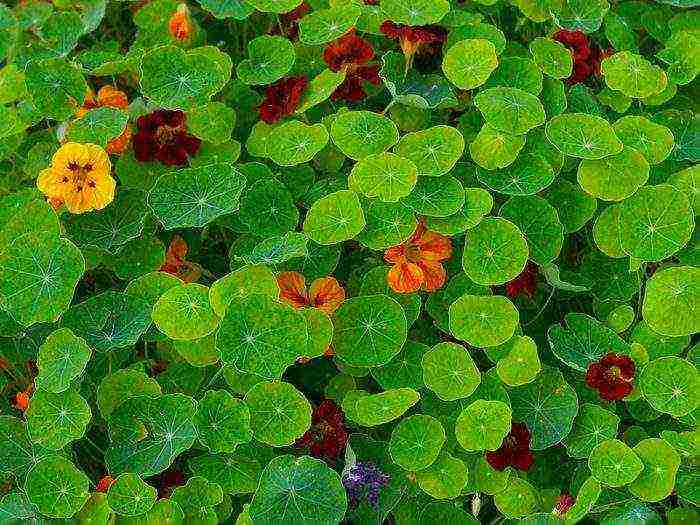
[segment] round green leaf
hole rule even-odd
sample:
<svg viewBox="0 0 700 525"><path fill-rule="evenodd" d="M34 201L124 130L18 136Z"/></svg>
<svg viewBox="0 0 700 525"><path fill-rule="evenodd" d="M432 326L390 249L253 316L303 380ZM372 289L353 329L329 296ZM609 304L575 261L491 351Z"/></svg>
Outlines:
<svg viewBox="0 0 700 525"><path fill-rule="evenodd" d="M377 198L384 202L395 202L411 193L417 181L417 167L412 161L394 154L385 152L368 156L356 163L351 172L348 182L350 188L370 198Z"/></svg>
<svg viewBox="0 0 700 525"><path fill-rule="evenodd" d="M510 397L514 420L524 422L527 426L531 434L531 450L542 450L562 441L571 431L574 419L578 410L578 403L577 396L574 390L565 380L561 372L555 368L544 367L534 382L514 389L510 391Z"/></svg>
<svg viewBox="0 0 700 525"><path fill-rule="evenodd" d="M390 119L380 114L368 111L347 111L336 116L331 127L331 137L335 145L347 156L355 160L360 160L370 155L382 153L394 145L399 139L398 129Z"/></svg>
<svg viewBox="0 0 700 525"><path fill-rule="evenodd" d="M515 336L515 341L507 355L498 360L496 367L497 373L499 377L507 386L518 386L532 382L535 378L541 369L536 343L529 337Z"/></svg>
<svg viewBox="0 0 700 525"><path fill-rule="evenodd" d="M80 510L89 497L89 481L86 475L75 467L69 460L59 456L52 456L38 462L30 471L27 478L26 487L30 502L45 516L56 518L70 518Z"/></svg>
<svg viewBox="0 0 700 525"><path fill-rule="evenodd" d="M448 453L444 451L431 466L416 473L416 477L419 485L422 490L435 499L440 499L455 498L460 495L467 481L468 474L468 470L465 464L462 460L452 456Z"/></svg>
<svg viewBox="0 0 700 525"><path fill-rule="evenodd" d="M580 186L560 177L548 189L545 196L549 203L557 209L560 221L564 227L565 233L572 233L581 229L593 216L597 208L597 200L583 191Z"/></svg>
<svg viewBox="0 0 700 525"><path fill-rule="evenodd" d="M588 460L588 464L592 474L598 481L612 487L621 487L629 484L634 481L644 468L642 462L632 449L628 447L625 443L616 439L612 439L601 442L593 449Z"/></svg>
<svg viewBox="0 0 700 525"><path fill-rule="evenodd" d="M433 24L437 23L446 15L450 8L448 0L384 0L381 4L381 9L383 14L386 18L395 22L412 26L421 25Z"/></svg>
<svg viewBox="0 0 700 525"><path fill-rule="evenodd" d="M655 165L660 163L668 157L672 150L674 145L674 137L671 131L665 126L652 122L645 117L629 115L618 119L613 125L615 133L623 143L626 146L633 148L643 154L649 164Z"/></svg>
<svg viewBox="0 0 700 525"><path fill-rule="evenodd" d="M519 322L518 312L514 305L506 298L501 296L486 296L464 295L449 306L449 329L456 338L467 342L473 346L483 348L497 346L511 338Z"/></svg>
<svg viewBox="0 0 700 525"><path fill-rule="evenodd" d="M485 122L481 129L474 140L469 146L469 150L472 160L481 167L487 170L493 170L511 165L515 160L525 144L526 140L525 135L516 135L508 133L504 133Z"/></svg>
<svg viewBox="0 0 700 525"><path fill-rule="evenodd" d="M202 227L220 216L237 211L239 204L239 199L246 183L245 176L230 164L225 163L185 169L165 174L159 178L148 196L148 204L158 219L162 222L166 229L189 227Z"/></svg>
<svg viewBox="0 0 700 525"><path fill-rule="evenodd" d="M571 432L564 441L569 456L579 459L587 458L596 447L605 440L612 440L617 436L620 419L616 414L593 404L586 403L581 405Z"/></svg>
<svg viewBox="0 0 700 525"><path fill-rule="evenodd" d="M91 413L89 405L73 388L57 394L43 390L37 390L32 397L26 415L28 432L33 442L45 448L52 450L60 450L68 444L83 437L91 418Z"/></svg>
<svg viewBox="0 0 700 525"><path fill-rule="evenodd" d="M509 481L504 490L495 495L494 500L497 509L505 516L509 518L518 518L523 517L531 513L535 509L537 498L537 493L535 488L525 480L516 477Z"/></svg>
<svg viewBox="0 0 700 525"><path fill-rule="evenodd" d="M298 7L302 2L302 0L244 0L246 2L259 11L267 13L283 14L291 11Z"/></svg>
<svg viewBox="0 0 700 525"><path fill-rule="evenodd" d="M612 205L603 209L595 222L593 229L593 236L596 246L607 256L613 258L619 258L627 256L621 246L621 236L619 220L620 212L620 205Z"/></svg>
<svg viewBox="0 0 700 525"><path fill-rule="evenodd" d="M408 239L415 230L417 225L417 220L412 210L400 203L386 203L376 200L370 200L364 199L363 204L366 226L357 238L363 245L375 250L381 250L401 244Z"/></svg>
<svg viewBox="0 0 700 525"><path fill-rule="evenodd" d="M282 382L260 382L253 386L246 395L245 402L250 410L251 426L255 439L271 446L280 447L290 445L307 431L311 423L311 407L305 396L290 384Z"/></svg>
<svg viewBox="0 0 700 525"><path fill-rule="evenodd" d="M256 375L270 380L280 378L285 369L294 363L299 356L303 354L307 340L307 325L304 316L290 306L265 295L256 294L245 297L239 297L232 300L221 323L217 336L216 347L223 362L235 366L238 370Z"/></svg>
<svg viewBox="0 0 700 525"><path fill-rule="evenodd" d="M39 349L37 364L40 373L36 378L35 383L38 388L54 393L60 393L68 389L74 379L82 375L92 354L90 349L84 340L74 335L70 329L62 328L51 333Z"/></svg>
<svg viewBox="0 0 700 525"><path fill-rule="evenodd" d="M483 85L498 65L498 60L494 44L488 40L481 38L470 38L459 42L449 47L443 56L442 69L447 79L460 89L467 90Z"/></svg>
<svg viewBox="0 0 700 525"><path fill-rule="evenodd" d="M363 426L374 426L381 425L398 418L419 401L421 395L416 391L409 388L400 388L385 391L378 394L366 395L357 399L353 408L353 412L358 418L357 422Z"/></svg>
<svg viewBox="0 0 700 525"><path fill-rule="evenodd" d="M511 410L508 405L500 401L491 401L478 399L462 410L455 423L455 434L460 445L467 451L497 450L511 429Z"/></svg>
<svg viewBox="0 0 700 525"><path fill-rule="evenodd" d="M427 226L429 230L449 236L456 235L474 227L491 211L494 201L490 193L482 188L465 188L465 202L462 208L456 213L443 218L437 217L429 217L427 221Z"/></svg>
<svg viewBox="0 0 700 525"><path fill-rule="evenodd" d="M599 160L583 160L579 165L577 176L578 182L585 191L595 197L609 201L621 201L631 196L648 181L650 165L639 151L629 147L625 147L618 153Z"/></svg>
<svg viewBox="0 0 700 525"><path fill-rule="evenodd" d="M543 81L543 75L533 60L523 57L506 56L501 58L498 67L485 84L485 88L501 87L512 88L527 92L535 96L539 95L542 89Z"/></svg>
<svg viewBox="0 0 700 525"><path fill-rule="evenodd" d="M188 461L188 466L194 475L203 477L221 486L224 493L235 495L252 493L257 489L258 480L263 468L259 461L252 454L237 452L233 454L219 455L212 454L196 456Z"/></svg>
<svg viewBox="0 0 700 525"><path fill-rule="evenodd" d="M208 11L213 14L214 17L218 19L233 18L237 20L244 20L256 10L247 0L198 0L201 6Z"/></svg>
<svg viewBox="0 0 700 525"><path fill-rule="evenodd" d="M666 74L662 68L652 64L641 56L628 51L622 51L605 58L601 63L601 71L607 85L612 89L618 91L631 98L645 98L659 93L665 89L668 82Z"/></svg>
<svg viewBox="0 0 700 525"><path fill-rule="evenodd" d="M438 420L428 415L417 414L404 419L393 429L389 444L389 453L393 461L402 468L409 471L417 471L425 469L434 463L438 457L446 439L444 428Z"/></svg>
<svg viewBox="0 0 700 525"><path fill-rule="evenodd" d="M310 46L324 44L333 40L343 35L355 25L362 12L358 6L350 4L346 5L335 6L328 9L316 10L304 17L299 22L299 40L303 43Z"/></svg>
<svg viewBox="0 0 700 525"><path fill-rule="evenodd" d="M187 108L195 104L207 102L211 96L218 92L230 79L232 64L229 56L217 48L210 46L202 47L186 51L177 47L168 45L153 48L144 54L140 66L140 85L142 94L153 102L156 106L168 108Z"/></svg>
<svg viewBox="0 0 700 525"><path fill-rule="evenodd" d="M667 179L667 183L686 193L690 200L692 206L694 210L695 216L700 215L700 197L698 189L700 186L700 166L696 165L680 171L673 174Z"/></svg>
<svg viewBox="0 0 700 525"><path fill-rule="evenodd" d="M488 124L500 131L517 135L523 134L545 122L545 114L543 106L536 96L520 89L507 87L494 87L480 92L474 99L474 104L480 111Z"/></svg>
<svg viewBox="0 0 700 525"><path fill-rule="evenodd" d="M694 215L687 197L684 193L669 185L641 187L634 195L623 202L620 209L620 226L621 244L624 251L633 257L649 262L660 261L669 257L681 249L689 240L694 227Z"/></svg>
<svg viewBox="0 0 700 525"><path fill-rule="evenodd" d="M378 366L388 363L401 349L406 340L407 324L403 308L397 301L385 295L369 295L347 299L336 312L334 322L333 346L336 356L349 365L365 367Z"/></svg>
<svg viewBox="0 0 700 525"><path fill-rule="evenodd" d="M161 387L155 379L149 377L142 371L130 369L121 369L105 377L101 382L97 391L97 405L104 419L108 418L113 411L129 398L139 395L146 395L152 397L158 397L162 394Z"/></svg>
<svg viewBox="0 0 700 525"><path fill-rule="evenodd" d="M44 60L32 60L28 62L25 72L25 79L27 91L30 95L36 109L40 114L59 120L65 119L72 115L75 109L75 105L82 105L88 90L88 86L82 73L78 68L63 58L51 58Z"/></svg>
<svg viewBox="0 0 700 525"><path fill-rule="evenodd" d="M263 472L258 489L254 495L248 511L254 525L273 525L281 523L292 525L336 525L340 523L347 509L347 496L339 475L322 461L306 456L298 457L283 455L275 458L270 462Z"/></svg>
<svg viewBox="0 0 700 525"><path fill-rule="evenodd" d="M137 474L129 473L124 473L117 477L113 484L109 488L107 495L109 507L117 514L121 516L139 516L148 512L153 506L156 500L157 493L156 489L144 482Z"/></svg>
<svg viewBox="0 0 700 525"><path fill-rule="evenodd" d="M545 129L548 140L564 154L574 157L592 160L600 159L620 152L624 145L616 135L611 125L604 118L581 113L569 113L556 116L548 121Z"/></svg>
<svg viewBox="0 0 700 525"><path fill-rule="evenodd" d="M274 145L267 153L272 161L281 166L293 166L307 162L314 158L328 143L328 133L326 127L322 124L309 125L296 120L290 120L274 128L271 133L269 139Z"/></svg>
<svg viewBox="0 0 700 525"><path fill-rule="evenodd" d="M197 431L199 441L212 452L223 453L234 452L238 444L249 442L252 438L252 432L250 426L250 412L247 406L240 400L235 398L225 390L209 390L199 401L194 421Z"/></svg>
<svg viewBox="0 0 700 525"><path fill-rule="evenodd" d="M295 205L293 196L284 184L275 178L268 178L253 182L246 190L241 200L238 218L256 235L266 238L276 235L280 235L295 229L299 221L299 212Z"/></svg>
<svg viewBox="0 0 700 525"><path fill-rule="evenodd" d="M517 226L508 220L500 218L485 218L476 226L467 232L462 264L465 272L474 282L485 285L502 284L511 280L518 276L524 268L528 257L528 244Z"/></svg>
<svg viewBox="0 0 700 525"><path fill-rule="evenodd" d="M534 60L537 65L544 73L553 78L560 79L566 79L571 75L573 68L573 57L571 51L561 43L547 38L537 37L530 43L529 48Z"/></svg>
<svg viewBox="0 0 700 525"><path fill-rule="evenodd" d="M533 195L550 185L556 176L552 167L545 159L537 155L521 152L513 163L502 169L494 169L493 171L477 170L477 177L479 181L490 189L508 195Z"/></svg>
<svg viewBox="0 0 700 525"><path fill-rule="evenodd" d="M244 83L250 85L259 85L270 84L281 78L291 70L296 58L294 47L288 39L278 36L262 35L247 42L248 58L240 62L237 67L237 76ZM280 0L269 0L278 2Z"/></svg>
<svg viewBox="0 0 700 525"><path fill-rule="evenodd" d="M182 510L184 514L184 523L193 523L205 525L215 525L219 523L219 519L215 508L223 502L223 493L221 488L218 484L213 483L202 477L196 476L189 479L186 485L176 487L173 491L171 498Z"/></svg>
<svg viewBox="0 0 700 525"><path fill-rule="evenodd" d="M304 232L314 241L319 244L326 245L336 244L354 237L360 233L365 227L365 217L357 194L350 190L342 190L330 194L317 200L312 206L306 216L303 227Z"/></svg>
<svg viewBox="0 0 700 525"><path fill-rule="evenodd" d="M674 488L677 472L681 463L679 453L663 440L656 438L649 438L641 441L632 449L641 460L644 466L642 472L629 487L629 491L635 496L644 501L654 502L662 500L671 494Z"/></svg>
<svg viewBox="0 0 700 525"><path fill-rule="evenodd" d="M372 368L370 372L372 376L384 390L403 388L419 389L424 386L422 374L422 357L428 351L429 347L423 344L412 341L407 341L404 346L401 352L394 357L390 362L382 366Z"/></svg>
<svg viewBox="0 0 700 525"><path fill-rule="evenodd" d="M333 93L344 81L347 73L343 70L336 72L326 69L310 80L302 95L299 105L295 113L300 114L313 107L329 99Z"/></svg>
<svg viewBox="0 0 700 525"><path fill-rule="evenodd" d="M691 413L700 406L700 374L695 366L691 363L678 357L671 356L656 359L650 362L642 371L639 383L642 394L652 407L657 411L670 414L675 417L680 417Z"/></svg>
<svg viewBox="0 0 700 525"><path fill-rule="evenodd" d="M279 290L274 273L266 265L248 265L240 268L235 271L224 276L214 282L210 288L209 295L210 302L217 316L223 318L231 302L237 298L244 298L256 294L261 294L273 299L277 299L279 295Z"/></svg>
<svg viewBox="0 0 700 525"><path fill-rule="evenodd" d="M436 177L450 172L461 157L464 150L464 139L461 133L455 128L449 126L442 125L431 127L427 129L407 134L403 136L394 149L395 154L413 162L417 168L418 176L431 176Z"/></svg>
<svg viewBox="0 0 700 525"><path fill-rule="evenodd" d="M520 229L528 244L530 251L530 258L538 264L545 265L553 261L560 253L563 242L563 227L559 220L558 214L555 208L544 199L535 195L511 197L501 208L500 215L514 224Z"/></svg>
<svg viewBox="0 0 700 525"><path fill-rule="evenodd" d="M123 110L109 107L102 107L95 109L89 110L84 116L71 123L66 135L66 139L73 142L98 144L104 148L109 141L117 137L123 132L126 127L129 117L127 112Z"/></svg>
<svg viewBox="0 0 700 525"><path fill-rule="evenodd" d="M29 469L37 463L46 453L31 442L25 422L17 418L7 415L0 415L0 464L5 474L9 476L13 476L18 480L24 480Z"/></svg>
<svg viewBox="0 0 700 525"><path fill-rule="evenodd" d="M437 394L440 399L448 401L469 397L480 384L480 373L466 348L452 342L444 342L436 345L424 355L422 360L423 376L426 386Z"/></svg>
<svg viewBox="0 0 700 525"><path fill-rule="evenodd" d="M698 310L700 303L700 271L697 267L684 266L667 268L657 271L647 283L642 310L643 318L653 331L666 336L678 336L691 335L700 331L700 324Z"/></svg>
<svg viewBox="0 0 700 525"><path fill-rule="evenodd" d="M410 195L405 198L403 202L418 214L433 217L447 217L456 213L463 207L465 200L464 188L457 178L450 176L445 176L440 178L426 177L419 178L417 183Z"/></svg>
<svg viewBox="0 0 700 525"><path fill-rule="evenodd" d="M194 135L202 140L215 145L219 145L226 142L230 139L236 120L236 114L234 110L221 102L211 102L197 107L188 115L187 121L188 130Z"/></svg>
<svg viewBox="0 0 700 525"><path fill-rule="evenodd" d="M209 301L209 288L196 283L190 283L168 289L158 300L153 308L152 318L157 327L171 339L184 340L192 340L201 338L212 333L219 325L220 319L215 313Z"/></svg>
<svg viewBox="0 0 700 525"><path fill-rule="evenodd" d="M599 29L610 7L608 0L568 0L565 2L553 3L551 9L545 12L552 16L557 26L573 31L577 30L586 33L593 33Z"/></svg>

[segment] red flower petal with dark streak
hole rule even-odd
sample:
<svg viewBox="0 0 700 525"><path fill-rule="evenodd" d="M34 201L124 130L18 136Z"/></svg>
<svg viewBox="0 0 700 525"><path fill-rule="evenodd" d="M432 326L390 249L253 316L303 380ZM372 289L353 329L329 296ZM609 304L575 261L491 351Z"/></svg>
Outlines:
<svg viewBox="0 0 700 525"><path fill-rule="evenodd" d="M572 495L564 493L557 498L553 513L559 516L561 516L567 512L571 509L575 503L575 499Z"/></svg>
<svg viewBox="0 0 700 525"><path fill-rule="evenodd" d="M157 160L166 165L173 166L181 166L186 164L189 157L196 155L201 145L201 140L187 133L185 123L185 114L181 111L158 109L147 115L142 116L137 119L138 132L133 135L134 154L137 160L141 162L153 161Z"/></svg>
<svg viewBox="0 0 700 525"><path fill-rule="evenodd" d="M485 455L487 462L496 470L501 471L510 466L523 471L527 471L532 465L534 461L534 456L530 450L530 434L525 424L513 422L510 433L504 439L500 447L495 451L488 451Z"/></svg>
<svg viewBox="0 0 700 525"><path fill-rule="evenodd" d="M621 399L630 394L633 389L633 380L635 373L635 365L633 360L629 357L625 355L613 353L609 353L597 362L589 365L586 375L586 382L588 386L597 390L601 398L608 401L613 401Z"/></svg>
<svg viewBox="0 0 700 525"><path fill-rule="evenodd" d="M275 123L284 117L293 115L299 105L302 95L308 84L306 77L302 76L296 76L283 79L267 87L265 98L259 107L260 118L265 122L269 124Z"/></svg>
<svg viewBox="0 0 700 525"><path fill-rule="evenodd" d="M351 29L349 32L329 44L324 51L323 58L330 69L336 72L341 70L344 66L353 65L361 65L365 64L374 58L374 52L372 47L367 41L356 35L355 30Z"/></svg>
<svg viewBox="0 0 700 525"><path fill-rule="evenodd" d="M522 294L527 296L529 299L533 297L537 289L537 281L539 273L539 268L535 263L528 261L524 269L516 278L505 285L507 295L512 298Z"/></svg>
<svg viewBox="0 0 700 525"><path fill-rule="evenodd" d="M95 491L96 492L106 493L111 485L116 481L111 476L107 475L101 478L98 482Z"/></svg>
<svg viewBox="0 0 700 525"><path fill-rule="evenodd" d="M332 460L337 459L344 452L348 438L348 433L346 429L343 412L333 401L325 400L313 410L311 427L303 436L296 441L294 446L298 448L308 448L310 456Z"/></svg>

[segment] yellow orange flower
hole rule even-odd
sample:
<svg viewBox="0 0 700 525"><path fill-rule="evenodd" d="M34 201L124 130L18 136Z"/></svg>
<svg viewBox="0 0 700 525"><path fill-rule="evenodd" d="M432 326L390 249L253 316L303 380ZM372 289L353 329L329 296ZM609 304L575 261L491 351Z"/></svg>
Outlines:
<svg viewBox="0 0 700 525"><path fill-rule="evenodd" d="M68 142L60 147L51 160L51 166L41 171L37 180L37 188L52 201L61 200L70 212L78 214L93 210L101 209L108 205L114 198L116 184L110 173L111 169L111 164L107 153L97 145Z"/></svg>
<svg viewBox="0 0 700 525"><path fill-rule="evenodd" d="M202 274L202 269L198 264L185 260L188 250L188 244L178 235L174 235L166 252L166 258L165 263L161 266L160 271L174 275L186 283L196 282Z"/></svg>
<svg viewBox="0 0 700 525"><path fill-rule="evenodd" d="M428 230L422 220L412 236L404 243L386 250L384 258L388 262L394 265L388 272L387 281L390 288L398 293L412 293L422 289L431 292L442 287L445 283L446 275L442 262L450 258L452 253L452 246L450 238Z"/></svg>
<svg viewBox="0 0 700 525"><path fill-rule="evenodd" d="M189 11L186 4L180 3L175 13L171 17L168 24L169 32L176 40L185 41L190 37L193 31L193 26L189 15Z"/></svg>
<svg viewBox="0 0 700 525"><path fill-rule="evenodd" d="M76 112L76 118L82 118L89 110L101 107L110 107L120 109L127 109L129 104L128 99L126 94L110 85L106 85L99 89L97 96L89 89L83 104ZM130 142L132 133L130 127L127 125L122 133L117 137L108 142L106 149L107 153L112 154L118 154L123 152L128 146Z"/></svg>
<svg viewBox="0 0 700 525"><path fill-rule="evenodd" d="M345 292L336 279L332 277L325 277L314 280L311 285L307 290L304 276L297 272L289 271L280 273L277 278L278 285L280 289L280 298L285 301L291 304L296 308L307 307L313 307L318 308L329 314L337 310L345 299Z"/></svg>

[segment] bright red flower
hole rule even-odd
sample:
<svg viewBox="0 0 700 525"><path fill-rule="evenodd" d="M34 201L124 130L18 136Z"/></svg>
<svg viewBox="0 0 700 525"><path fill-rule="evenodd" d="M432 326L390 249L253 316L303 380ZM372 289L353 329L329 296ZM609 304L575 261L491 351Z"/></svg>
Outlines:
<svg viewBox="0 0 700 525"><path fill-rule="evenodd" d="M374 52L372 47L368 42L356 35L355 30L351 29L348 33L328 45L324 51L324 60L330 69L336 72L344 70L346 75L344 82L337 88L331 96L331 100L343 100L354 102L364 99L367 95L363 86L364 81L378 86L381 81L378 74L379 66L367 64L374 58Z"/></svg>
<svg viewBox="0 0 700 525"><path fill-rule="evenodd" d="M266 97L258 108L261 119L268 124L272 124L280 120L281 118L293 115L300 103L302 95L308 84L307 78L303 76L296 76L282 79L267 87L266 92Z"/></svg>
<svg viewBox="0 0 700 525"><path fill-rule="evenodd" d="M598 361L589 365L586 374L586 382L588 386L597 390L601 398L608 401L613 401L621 399L630 394L633 389L633 381L635 373L635 363L630 357L622 354L609 353Z"/></svg>
<svg viewBox="0 0 700 525"><path fill-rule="evenodd" d="M539 273L539 268L535 263L528 261L524 269L516 278L505 285L507 294L511 299L522 294L529 298L533 297L537 289L537 281Z"/></svg>
<svg viewBox="0 0 700 525"><path fill-rule="evenodd" d="M164 264L160 267L160 271L174 275L186 283L196 282L202 274L202 269L198 264L185 260L188 250L188 244L178 235L174 235L166 252L166 259Z"/></svg>
<svg viewBox="0 0 700 525"><path fill-rule="evenodd" d="M534 456L530 450L530 434L525 424L513 422L510 433L505 437L500 447L495 451L488 451L485 455L487 462L496 470L501 471L510 466L523 471L527 471L532 465L534 461Z"/></svg>
<svg viewBox="0 0 700 525"><path fill-rule="evenodd" d="M314 280L307 290L304 276L298 272L290 271L280 273L277 277L277 282L280 289L280 299L289 303L296 308L307 307L314 307L322 310L329 314L338 309L345 299L345 292L336 279L332 277L325 277Z"/></svg>
<svg viewBox="0 0 700 525"><path fill-rule="evenodd" d="M395 264L389 271L387 278L389 287L397 293L411 293L422 289L431 292L440 288L445 284L446 274L442 262L450 258L452 253L452 246L450 238L428 230L422 220L413 234L405 243L387 249L384 256L385 261Z"/></svg>
<svg viewBox="0 0 700 525"><path fill-rule="evenodd" d="M98 482L95 491L96 492L106 493L111 485L114 483L115 479L108 475L101 478Z"/></svg>
<svg viewBox="0 0 700 525"><path fill-rule="evenodd" d="M14 402L13 404L15 408L25 413L29 407L31 393L31 389L26 389L28 390L18 392L15 396Z"/></svg>
<svg viewBox="0 0 700 525"><path fill-rule="evenodd" d="M555 506L552 512L556 515L561 516L568 512L575 503L575 499L571 494L563 493L557 498Z"/></svg>
<svg viewBox="0 0 700 525"><path fill-rule="evenodd" d="M411 26L403 24L397 24L389 20L381 23L380 30L384 35L393 40L399 40L401 48L409 63L411 58L418 50L421 46L433 44L440 45L445 42L447 35L447 31L442 27L438 25Z"/></svg>
<svg viewBox="0 0 700 525"><path fill-rule="evenodd" d="M344 452L348 438L348 433L346 427L343 413L339 406L330 400L325 400L313 410L311 427L303 436L296 441L294 446L298 448L308 448L310 456L331 460L335 460Z"/></svg>
<svg viewBox="0 0 700 525"><path fill-rule="evenodd" d="M133 143L135 156L138 161L144 162L157 160L166 165L175 166L182 166L187 163L188 157L196 155L201 145L201 140L187 133L185 112L177 110L158 109L147 115L139 117L137 121L138 132L133 136Z"/></svg>

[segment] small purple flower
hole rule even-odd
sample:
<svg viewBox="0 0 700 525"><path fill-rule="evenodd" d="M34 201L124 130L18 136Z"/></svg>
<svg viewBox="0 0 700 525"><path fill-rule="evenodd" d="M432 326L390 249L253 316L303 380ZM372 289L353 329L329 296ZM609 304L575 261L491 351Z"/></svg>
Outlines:
<svg viewBox="0 0 700 525"><path fill-rule="evenodd" d="M351 508L356 508L359 504L361 500L366 500L370 506L376 510L378 507L380 490L389 484L391 477L383 472L374 464L370 462L357 462L343 475L343 484L347 492Z"/></svg>

